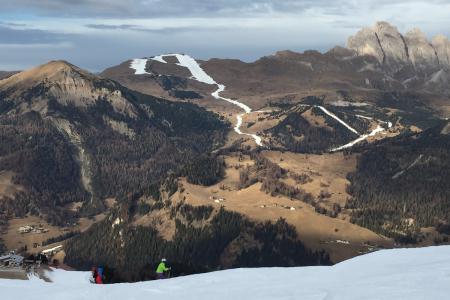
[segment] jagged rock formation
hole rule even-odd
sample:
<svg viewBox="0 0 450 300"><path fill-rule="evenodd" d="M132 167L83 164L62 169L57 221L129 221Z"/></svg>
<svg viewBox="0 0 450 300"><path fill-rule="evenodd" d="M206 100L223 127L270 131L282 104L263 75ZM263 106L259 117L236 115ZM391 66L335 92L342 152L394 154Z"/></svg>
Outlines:
<svg viewBox="0 0 450 300"><path fill-rule="evenodd" d="M404 35L399 32L397 28L386 22L378 22L372 27L366 27L359 31L355 36L351 36L348 40L347 46L349 50L353 50L358 57L374 57L378 63L378 67L371 67L371 69L382 73L386 76L384 81L392 83L396 82L400 84L406 89L422 90L436 94L444 94L448 95L450 91L448 87L450 83L450 40L443 35L437 35L430 42L424 33L416 27Z"/></svg>
<svg viewBox="0 0 450 300"><path fill-rule="evenodd" d="M431 42L434 48L439 59L440 64L448 69L450 69L450 40L445 36L441 34L434 37Z"/></svg>
<svg viewBox="0 0 450 300"><path fill-rule="evenodd" d="M347 44L348 48L356 51L358 55L368 55L376 57L380 64L390 71L399 71L404 68L412 66L415 71L429 73L441 69L449 70L450 46L450 42L447 37L441 35L437 36L430 42L422 31L416 28L403 35L399 32L397 28L386 22L377 22L374 27L370 27L364 28L355 35L350 37Z"/></svg>

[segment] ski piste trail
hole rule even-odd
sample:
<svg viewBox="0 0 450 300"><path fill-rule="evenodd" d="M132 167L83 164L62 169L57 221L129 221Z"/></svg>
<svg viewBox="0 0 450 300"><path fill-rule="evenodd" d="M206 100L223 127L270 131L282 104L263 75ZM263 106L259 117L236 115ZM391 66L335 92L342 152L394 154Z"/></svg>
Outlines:
<svg viewBox="0 0 450 300"><path fill-rule="evenodd" d="M310 107L312 106L320 109L326 114L336 120L344 126L349 130L359 136L358 138L344 145L331 149L330 152L335 152L349 148L353 147L354 145L363 141L370 137L377 135L385 130L382 126L379 125L373 130L370 133L361 135L353 128L344 121L328 110L322 106L318 105L313 105L303 104L300 106ZM354 115L357 117L369 120L374 120L372 117L370 117L359 115ZM379 120L375 120L381 123L384 123L388 125L388 129L392 127L392 123Z"/></svg>
<svg viewBox="0 0 450 300"><path fill-rule="evenodd" d="M336 148L331 149L330 151L333 152L339 151L348 148L350 148L356 144L365 140L370 137L372 137L384 131L386 129L379 125L373 130L367 134L361 135L356 139L347 144L344 145ZM387 122L379 120L376 120L377 122L387 124L388 128L390 128L394 125L390 122ZM357 117L370 120L375 120L371 117L368 117L360 115L354 115Z"/></svg>
<svg viewBox="0 0 450 300"><path fill-rule="evenodd" d="M358 135L360 135L357 130L356 130L339 118L334 114L332 113L322 106L316 106L328 115L336 120L343 125L348 129L354 133Z"/></svg>
<svg viewBox="0 0 450 300"><path fill-rule="evenodd" d="M258 135L242 132L240 128L243 122L243 116L252 112L250 107L238 101L220 96L220 93L226 89L225 85L217 83L213 78L204 71L195 59L188 55L182 54L166 54L152 57L149 59L162 63L167 64L163 57L170 57L175 56L178 61L177 65L185 67L190 71L192 75L191 79L204 83L218 86L217 90L211 94L215 99L227 101L241 108L245 112L237 115L237 121L234 130L237 134L249 136L253 138L258 146L263 146L262 139ZM134 70L136 75L143 74L149 74L144 70L148 59L133 59L130 66Z"/></svg>
<svg viewBox="0 0 450 300"><path fill-rule="evenodd" d="M133 59L129 67L135 70L135 75L149 74L151 73L146 72L145 69L147 61L147 59Z"/></svg>

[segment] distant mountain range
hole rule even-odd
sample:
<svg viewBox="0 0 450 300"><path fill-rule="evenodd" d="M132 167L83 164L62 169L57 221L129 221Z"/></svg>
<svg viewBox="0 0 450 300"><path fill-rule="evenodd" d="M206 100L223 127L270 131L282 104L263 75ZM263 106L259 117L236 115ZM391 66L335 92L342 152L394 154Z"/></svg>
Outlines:
<svg viewBox="0 0 450 300"><path fill-rule="evenodd" d="M186 54L168 54L129 60L95 75L64 61L53 61L25 72L0 72L0 223L5 247L38 252L48 243L64 243L67 264L82 269L98 264L109 266L114 281L132 281L150 277L147 264L154 264L164 255L179 269L176 274L193 273L240 266L283 266L328 264L381 248L402 245L418 246L447 243L450 235L450 187L447 183L450 167L450 98L450 42L445 36L438 36L429 41L418 28L404 35L385 21L364 29L349 38L347 48L336 47L325 53L281 51L251 63L228 59L198 61ZM32 245L25 235L14 239L13 222L31 222L36 215L41 225L55 228L46 235L38 236Z"/></svg>

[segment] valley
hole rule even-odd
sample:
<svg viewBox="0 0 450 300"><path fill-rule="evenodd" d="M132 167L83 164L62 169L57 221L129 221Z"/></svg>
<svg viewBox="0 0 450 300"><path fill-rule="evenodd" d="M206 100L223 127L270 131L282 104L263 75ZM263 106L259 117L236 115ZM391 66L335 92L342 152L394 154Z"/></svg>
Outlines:
<svg viewBox="0 0 450 300"><path fill-rule="evenodd" d="M294 187L301 188L318 200L322 194L326 197L319 201L318 205L330 212L338 205L342 210L336 216L331 217L325 213L320 213L313 205L282 195L272 195L261 188L261 183L257 183L245 188L240 188L240 172L246 166L255 164L249 157L235 156L226 157L226 174L224 179L213 186L205 187L191 184L184 180L180 181L181 190L173 195L171 200L175 203L181 201L196 206L211 205L217 209L223 207L228 210L238 212L260 221L270 221L275 222L280 218L284 219L295 227L303 242L309 247L315 249L325 249L335 263L372 250L378 247L393 247L393 241L368 230L352 224L350 220L350 212L344 209L349 196L346 192L347 181L346 174L354 170L356 161L354 156L345 157L342 153L327 155L309 155L264 151L262 156L295 174L300 174L308 176L307 183L297 183L291 177L282 180Z"/></svg>
<svg viewBox="0 0 450 300"><path fill-rule="evenodd" d="M445 59L448 40L433 40L434 58L427 61L415 47L425 47L420 33L402 34L389 24L381 22L350 37L346 48L336 47L324 53L312 50L301 53L281 51L249 63L231 59L197 60L186 54L166 54L129 60L95 75L64 61L55 61L18 73L0 74L0 189L1 247L34 253L63 243L65 263L79 269L87 269L97 261L116 271L111 280L115 282L152 279L146 268L164 256L173 262L179 275L239 267L328 265L384 248L429 246L449 243L450 225L449 185L446 180L450 164L448 152L450 145L448 117L450 93L446 82L449 66ZM16 234L25 225L47 228L45 233Z"/></svg>

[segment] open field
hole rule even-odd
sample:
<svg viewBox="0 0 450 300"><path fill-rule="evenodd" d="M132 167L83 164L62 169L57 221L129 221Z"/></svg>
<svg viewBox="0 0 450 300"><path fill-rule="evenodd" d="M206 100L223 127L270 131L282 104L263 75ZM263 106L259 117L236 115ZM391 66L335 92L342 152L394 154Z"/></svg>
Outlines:
<svg viewBox="0 0 450 300"><path fill-rule="evenodd" d="M3 197L13 197L15 193L16 193L23 190L23 187L19 185L13 183L12 181L14 174L13 172L7 171L0 171L0 199Z"/></svg>
<svg viewBox="0 0 450 300"><path fill-rule="evenodd" d="M103 214L97 215L94 219L82 218L79 220L79 224L70 228L61 228L50 225L42 219L36 216L28 216L24 218L14 218L10 220L6 232L2 236L3 239L7 248L11 250L18 249L26 246L29 253L39 253L40 251L53 247L49 245L42 247L42 243L50 238L53 238L65 234L70 231L85 231L96 222L100 221L106 216ZM45 228L49 232L41 233L18 233L19 228L28 225L32 225ZM35 249L35 244L39 245Z"/></svg>
<svg viewBox="0 0 450 300"><path fill-rule="evenodd" d="M356 155L345 156L341 153L325 154L321 155L301 154L287 152L283 153L276 151L264 151L262 155L285 169L296 174L305 174L309 176L312 181L304 184L296 184L294 180L290 179L288 183L292 185L297 186L312 194L315 198L319 197L321 190L331 194L330 198L324 199L324 204L329 207L334 203L338 203L341 207L345 206L347 199L346 187L349 183L345 176L350 172L354 171L356 167Z"/></svg>
<svg viewBox="0 0 450 300"><path fill-rule="evenodd" d="M243 166L254 163L247 157L240 161L235 157L226 157L227 168L225 179L216 185L206 187L189 184L183 178L181 182L184 190L173 195L173 201L180 201L184 199L189 204L198 206L203 205L211 205L217 208L223 206L228 210L238 212L258 221L275 221L282 217L296 228L302 241L312 249L326 249L334 262L341 261L367 251L370 247L367 243L387 247L393 246L392 241L369 230L350 223L346 218L333 218L316 213L312 206L297 200L292 200L283 196L272 197L261 190L261 184L257 183L245 189L238 190L239 176L239 165ZM308 191L319 191L320 183L326 183L332 196L330 201L344 204L347 197L344 193L346 182L345 176L347 172L353 170L355 165L355 158L344 158L342 154L308 156L292 154L284 154L283 160L280 164L279 157L282 153L274 152L264 152L264 155L284 167L297 172L311 171L317 175L307 188L303 186Z"/></svg>

